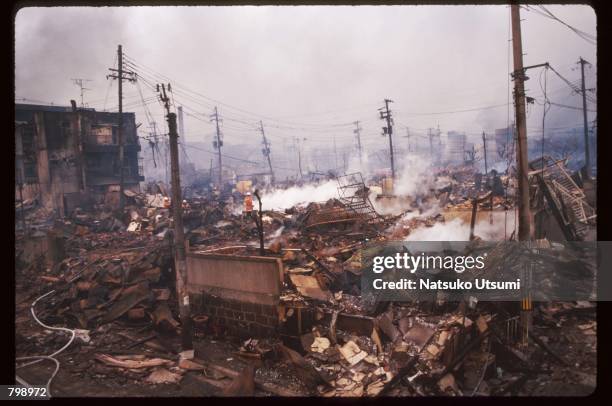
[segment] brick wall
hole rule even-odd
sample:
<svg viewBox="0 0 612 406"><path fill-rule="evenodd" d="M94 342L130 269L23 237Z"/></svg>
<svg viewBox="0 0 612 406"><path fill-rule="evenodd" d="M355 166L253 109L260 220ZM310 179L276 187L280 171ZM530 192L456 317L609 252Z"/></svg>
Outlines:
<svg viewBox="0 0 612 406"><path fill-rule="evenodd" d="M270 305L237 301L223 298L203 293L192 294L191 295L193 314L206 314L209 318L206 326L207 332L219 335L223 334L241 338L259 337L263 338L277 336L279 329L279 317L277 305Z"/></svg>

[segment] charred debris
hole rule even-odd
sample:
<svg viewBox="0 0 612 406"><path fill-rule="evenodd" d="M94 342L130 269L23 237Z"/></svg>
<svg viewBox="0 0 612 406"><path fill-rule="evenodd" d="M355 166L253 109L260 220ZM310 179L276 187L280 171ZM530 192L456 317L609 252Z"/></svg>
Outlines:
<svg viewBox="0 0 612 406"><path fill-rule="evenodd" d="M528 240L544 251L556 241L596 241L596 206L588 145L587 114L584 107L585 171L574 173L567 168L568 162L539 154L539 159L528 160L525 83L527 70L548 65L523 66L519 5L511 5L515 126L495 134L507 168L503 174L487 168L487 143L483 134L485 166L484 176L476 167L474 145L468 149L464 133L447 133L449 160L441 160L436 135L429 129L428 147L418 155L430 155L425 178L400 179L400 162L394 154L393 100L386 99L379 111L384 137L388 137L390 170L379 176L354 173L309 174L335 183L336 197L319 202L310 197L280 210L266 204L266 199L317 182L304 175L300 139L294 140L300 182L276 180L263 122L259 122L270 183L232 179L222 161L224 147L218 111L214 109L216 169L202 175L185 161L179 171L178 133L183 134L182 107L171 112L171 84L152 84L166 111L172 183L150 182L143 191L134 113L123 113L122 83L138 81L137 65L123 63L124 51L118 46L118 63L108 76L118 81L119 113L105 113L86 108L16 105L16 373L19 383L45 385L56 396L98 395L245 396L253 395L351 397L457 395L587 395L596 388L596 305L592 302L479 302L467 297L462 300L386 301L361 295L362 249L367 243L429 239L484 241ZM405 184L419 184L410 194L401 191ZM356 135L361 158L360 126L356 121ZM521 255L499 249L497 256ZM157 134L149 142L154 153Z"/></svg>
<svg viewBox="0 0 612 406"><path fill-rule="evenodd" d="M590 302L535 303L529 334L525 337L517 303L428 301L408 303L365 300L361 295L362 249L366 243L407 239L413 233L462 218L467 225L461 238L479 241L480 227L497 215L514 217L513 174L493 175L484 179L470 165L438 167L430 190L416 197L395 195L385 178L365 180L359 173L337 177L337 199L297 205L283 210L260 210L255 197L251 215L244 214L244 197L256 188L243 182L220 189L188 184L189 193L183 202L173 202L168 184L149 183L144 192L124 190L125 206L123 210L100 204L88 209L75 207L69 215L56 216L37 200L19 202L16 245L17 355L23 357L50 354L68 344L57 357L58 371L50 361L17 360L17 375L21 380L43 384L55 371L51 389L57 396L79 393L74 381L96 383L86 394L140 394L144 383L150 393L182 395L382 396L556 394L586 394L594 389L596 338L595 305ZM595 221L594 207L578 181L562 162L546 158L530 163L531 198L541 247L549 246L547 236L585 240L592 237ZM195 357L184 357L181 336L186 327L179 314L176 286L172 205L181 203L186 241L187 287L191 308L190 325ZM382 215L385 207L400 205L399 213ZM64 328L55 332L40 325ZM276 184L277 191L293 186ZM266 192L256 194L265 202Z"/></svg>

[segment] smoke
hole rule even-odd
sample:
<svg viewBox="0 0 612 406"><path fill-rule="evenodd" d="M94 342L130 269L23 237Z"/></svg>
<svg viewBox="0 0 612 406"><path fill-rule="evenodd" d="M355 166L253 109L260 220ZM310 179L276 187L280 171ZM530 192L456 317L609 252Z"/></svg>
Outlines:
<svg viewBox="0 0 612 406"><path fill-rule="evenodd" d="M431 195L430 190L436 187L436 183L430 167L429 161L421 157L413 155L407 158L406 162L394 183L393 198L378 200L375 192L370 193L370 197L375 209L379 214L386 215L397 215L416 207L422 211L426 211L432 208L431 204L427 204L424 200ZM418 215L417 211L414 215Z"/></svg>
<svg viewBox="0 0 612 406"><path fill-rule="evenodd" d="M419 156L414 155L409 157L400 174L398 179L394 185L394 193L399 196L409 196L414 197L426 195L433 186L434 184L434 180L429 161Z"/></svg>
<svg viewBox="0 0 612 406"><path fill-rule="evenodd" d="M312 202L321 202L338 197L338 184L336 180L331 180L324 183L316 185L295 186L287 189L276 189L266 193L262 197L263 210L283 210L301 204L306 204Z"/></svg>
<svg viewBox="0 0 612 406"><path fill-rule="evenodd" d="M470 233L470 225L459 218L456 218L452 220L444 223L437 223L432 227L422 227L412 232L406 239L408 241L468 241ZM514 216L512 212L508 212L507 216L503 213L493 213L493 222L491 225L488 219L479 221L475 225L475 235L486 241L500 241L510 236L515 227Z"/></svg>
<svg viewBox="0 0 612 406"><path fill-rule="evenodd" d="M385 231L386 234L392 238L396 239L402 237L398 237L398 232L400 236L406 233L402 230L407 230L409 226L410 221L416 218L427 218L439 214L441 210L440 206L436 202L427 208L422 208L419 210L415 210L410 212L406 212L403 216Z"/></svg>
<svg viewBox="0 0 612 406"><path fill-rule="evenodd" d="M285 227L283 226L282 226L277 229L277 230L270 234L266 237L268 241L276 241L281 235Z"/></svg>
<svg viewBox="0 0 612 406"><path fill-rule="evenodd" d="M93 7L24 7L17 13L15 21L15 71L16 95L22 97L65 105L69 105L70 99L78 100L79 90L69 79L74 78L85 78L91 80L86 87L92 91L86 93L85 101L104 99L108 81L105 76L112 65L118 44L129 37L132 27L128 22L133 8ZM92 34L87 38L79 34L85 32Z"/></svg>
<svg viewBox="0 0 612 406"><path fill-rule="evenodd" d="M369 161L368 154L362 151L361 158L360 160L359 153L351 154L349 160L346 171L346 173L351 173L360 172L364 179L368 179L371 175L370 165Z"/></svg>
<svg viewBox="0 0 612 406"><path fill-rule="evenodd" d="M411 205L409 201L396 199L392 201L382 200L376 199L376 192L370 192L369 198L375 210L378 214L385 215L397 215L411 209ZM418 211L416 214L418 215Z"/></svg>

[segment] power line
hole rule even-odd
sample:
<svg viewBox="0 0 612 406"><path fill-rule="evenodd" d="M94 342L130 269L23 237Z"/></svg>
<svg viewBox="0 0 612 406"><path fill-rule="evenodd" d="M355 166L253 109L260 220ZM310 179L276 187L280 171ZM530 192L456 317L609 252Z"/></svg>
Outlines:
<svg viewBox="0 0 612 406"><path fill-rule="evenodd" d="M559 107L570 109L572 109L582 111L583 109L582 107L572 106L567 105L553 102L549 100L549 104ZM588 112L592 112L596 113L598 111L594 110L591 110L587 109Z"/></svg>
<svg viewBox="0 0 612 406"><path fill-rule="evenodd" d="M485 110L508 106L510 103L504 103L502 104L480 107L466 109L449 111L432 112L422 113L403 113L411 116L423 116L432 115L451 114L469 112ZM401 113L401 111L396 111Z"/></svg>
<svg viewBox="0 0 612 406"><path fill-rule="evenodd" d="M255 165L261 165L259 164L261 163L242 158L240 158L222 153L222 157L230 159L247 163ZM214 155L218 155L218 152L214 151L212 151L199 147L195 146L191 144L187 144L186 143L185 148L190 148L204 152Z"/></svg>
<svg viewBox="0 0 612 406"><path fill-rule="evenodd" d="M581 38L592 45L596 45L596 37L584 31L578 29L572 26L560 19L551 12L543 5L537 5L540 9L539 11L528 6L523 7L527 10L558 22L567 27Z"/></svg>

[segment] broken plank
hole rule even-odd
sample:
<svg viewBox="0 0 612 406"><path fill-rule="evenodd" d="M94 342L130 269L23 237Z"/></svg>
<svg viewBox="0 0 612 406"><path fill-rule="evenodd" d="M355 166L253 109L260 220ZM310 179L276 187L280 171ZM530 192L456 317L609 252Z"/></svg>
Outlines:
<svg viewBox="0 0 612 406"><path fill-rule="evenodd" d="M157 358L142 360L123 360L115 358L105 354L97 354L93 357L97 360L107 365L112 366L130 369L136 369L167 365L170 366L174 364L174 362L165 359Z"/></svg>
<svg viewBox="0 0 612 406"><path fill-rule="evenodd" d="M273 383L269 383L264 381L260 378L255 377L255 383L258 388L270 393L280 396L292 397L305 396L304 394L296 392L286 388ZM234 378L238 376L239 372L233 370L222 366L201 360L196 361L203 364L208 368L218 372L230 378Z"/></svg>

